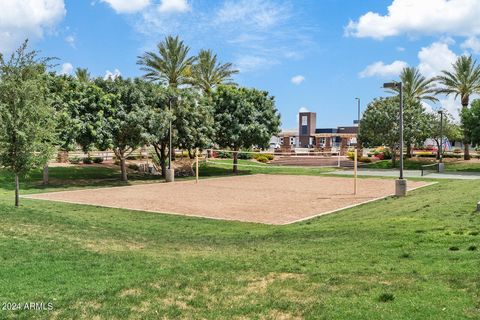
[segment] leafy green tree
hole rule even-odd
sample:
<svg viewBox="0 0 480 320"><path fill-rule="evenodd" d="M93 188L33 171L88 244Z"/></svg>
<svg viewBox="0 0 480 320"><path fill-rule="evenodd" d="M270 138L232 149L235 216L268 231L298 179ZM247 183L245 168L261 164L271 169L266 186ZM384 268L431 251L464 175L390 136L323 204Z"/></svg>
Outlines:
<svg viewBox="0 0 480 320"><path fill-rule="evenodd" d="M174 131L174 145L179 148L189 152L190 157L194 157L192 151L198 148L203 149L211 145L214 133L213 110L208 99L204 98L194 90L188 89L178 90L178 100L172 114L175 118L172 124Z"/></svg>
<svg viewBox="0 0 480 320"><path fill-rule="evenodd" d="M135 82L129 79L125 80L119 77L115 79L96 79L95 84L102 89L105 94L108 102L105 106L103 119L96 144L99 149L103 150L112 149L120 162L121 174L122 181L128 181L126 165L126 158L136 149L147 142L147 135L144 125L147 118L145 100L142 92Z"/></svg>
<svg viewBox="0 0 480 320"><path fill-rule="evenodd" d="M425 111L421 104L422 101L426 101L437 102L438 100L435 95L437 91L435 83L436 79L424 77L416 67L405 67L400 74L400 79L402 83L403 89L405 128L405 142L407 151L406 156L410 159L412 147L415 143L422 143L428 137L427 132L428 125ZM398 87L392 91L398 94Z"/></svg>
<svg viewBox="0 0 480 320"><path fill-rule="evenodd" d="M0 164L13 173L15 177L15 206L19 206L19 180L33 169L45 166L52 155L55 141L55 134L53 119L54 112L49 100L48 87L46 70L50 59L39 58L37 51L28 51L28 40L23 45L11 55L11 57L7 60L0 56Z"/></svg>
<svg viewBox="0 0 480 320"><path fill-rule="evenodd" d="M476 64L476 60L473 60L472 56L460 56L453 65L453 72L443 70L442 75L437 78L438 82L443 86L437 90L437 94L444 94L448 95L453 94L455 98L460 97L462 107L462 111L468 108L471 94L480 93L480 66ZM464 156L465 161L470 159L469 150L468 132L464 132Z"/></svg>
<svg viewBox="0 0 480 320"><path fill-rule="evenodd" d="M223 84L233 85L232 76L240 71L233 68L232 63L225 63L223 64L217 61L217 55L210 50L201 50L198 55L197 60L192 69L193 84L202 90L206 95L210 95L212 90L216 87Z"/></svg>
<svg viewBox="0 0 480 320"><path fill-rule="evenodd" d="M240 88L229 86L220 86L213 92L212 99L216 131L215 142L220 148L229 148L234 151L238 151L243 148L247 148L255 147L266 148L272 136L278 134L280 127L280 116L275 106L275 101L273 97L269 96L268 92L247 88ZM233 172L238 173L238 152L234 152Z"/></svg>
<svg viewBox="0 0 480 320"><path fill-rule="evenodd" d="M397 97L389 97L387 98L378 98L373 100L367 107L363 114L359 130L359 138L365 146L370 147L384 146L389 147L392 152L392 162L395 167L395 150L399 140L399 127L398 123L399 115L399 101Z"/></svg>
<svg viewBox="0 0 480 320"><path fill-rule="evenodd" d="M440 123L440 116L436 113L430 113L426 116L429 118L429 137L435 142L437 149L437 159L441 158L440 157L440 146L442 142L442 137L444 140L445 138L451 141L456 140L462 140L462 131L459 125L454 123L452 116L447 112L443 110L443 124ZM442 147L442 155L445 151L445 146L444 144ZM445 144L445 139L443 142Z"/></svg>
<svg viewBox="0 0 480 320"><path fill-rule="evenodd" d="M470 108L466 108L462 109L461 115L462 121L462 126L465 134L467 135L468 139L471 143L479 145L480 143L480 99L475 99L472 103Z"/></svg>
<svg viewBox="0 0 480 320"><path fill-rule="evenodd" d="M174 94L174 89L167 89L151 82L137 80L137 84L144 95L146 107L146 116L145 127L149 144L153 146L160 163L162 177L165 177L167 153L167 148L169 141L169 124L175 120L174 116L169 107L170 99Z"/></svg>
<svg viewBox="0 0 480 320"><path fill-rule="evenodd" d="M157 46L157 52L146 52L138 58L137 64L142 66L141 70L145 72L144 77L151 81L158 82L169 87L176 88L181 85L191 83L191 69L192 65L195 61L195 57L189 57L189 47L184 44L177 35L177 37L167 36L164 41L159 43Z"/></svg>

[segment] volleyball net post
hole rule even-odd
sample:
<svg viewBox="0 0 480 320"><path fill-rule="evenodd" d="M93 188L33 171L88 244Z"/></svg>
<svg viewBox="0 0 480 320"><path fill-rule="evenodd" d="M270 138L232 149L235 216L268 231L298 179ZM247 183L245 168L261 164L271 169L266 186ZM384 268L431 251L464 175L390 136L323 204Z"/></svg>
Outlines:
<svg viewBox="0 0 480 320"><path fill-rule="evenodd" d="M354 195L357 195L357 172L358 154L358 150L356 147L354 150Z"/></svg>

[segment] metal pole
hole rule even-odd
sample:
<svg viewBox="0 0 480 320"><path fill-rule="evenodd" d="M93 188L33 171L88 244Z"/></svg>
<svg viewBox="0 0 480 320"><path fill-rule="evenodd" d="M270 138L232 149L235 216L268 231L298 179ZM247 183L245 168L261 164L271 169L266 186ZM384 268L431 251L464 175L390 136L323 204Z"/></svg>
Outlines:
<svg viewBox="0 0 480 320"><path fill-rule="evenodd" d="M442 163L442 158L443 158L442 154L443 148L443 111L439 111L440 115L440 138L439 155L439 162Z"/></svg>
<svg viewBox="0 0 480 320"><path fill-rule="evenodd" d="M360 98L357 98L358 106L358 111L357 120L359 124L360 122Z"/></svg>
<svg viewBox="0 0 480 320"><path fill-rule="evenodd" d="M403 159L404 135L403 137L404 132L403 115L403 87L402 82L399 82L398 85L399 90L400 106L400 118L399 122L400 128L400 175L399 179L403 179L403 168L404 164Z"/></svg>
<svg viewBox="0 0 480 320"><path fill-rule="evenodd" d="M196 183L198 183L199 177L199 157L198 152L199 154L199 150L200 149L196 148Z"/></svg>
<svg viewBox="0 0 480 320"><path fill-rule="evenodd" d="M358 159L357 150L359 149L355 148L354 153L354 195L358 194L357 193L357 163Z"/></svg>
<svg viewBox="0 0 480 320"><path fill-rule="evenodd" d="M169 164L168 169L171 169L172 159L172 121L170 117L169 126ZM170 98L169 101L169 110L171 114L172 106L172 98Z"/></svg>

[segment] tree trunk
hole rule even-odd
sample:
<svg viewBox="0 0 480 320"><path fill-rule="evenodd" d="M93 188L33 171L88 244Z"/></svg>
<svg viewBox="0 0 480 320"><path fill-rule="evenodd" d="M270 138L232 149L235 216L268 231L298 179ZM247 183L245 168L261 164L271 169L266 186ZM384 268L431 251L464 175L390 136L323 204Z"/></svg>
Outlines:
<svg viewBox="0 0 480 320"><path fill-rule="evenodd" d="M19 207L20 203L19 198L19 178L18 173L15 173L15 206L18 207Z"/></svg>
<svg viewBox="0 0 480 320"><path fill-rule="evenodd" d="M392 162L392 167L395 168L396 164L396 151L395 147L391 147L390 150L391 150L392 160L391 158Z"/></svg>
<svg viewBox="0 0 480 320"><path fill-rule="evenodd" d="M49 183L49 165L48 163L44 166L43 171L43 185L48 185Z"/></svg>
<svg viewBox="0 0 480 320"><path fill-rule="evenodd" d="M464 143L464 160L469 160L471 159L469 149L469 143L465 142Z"/></svg>
<svg viewBox="0 0 480 320"><path fill-rule="evenodd" d="M412 151L412 147L411 143L407 142L406 147L406 158L412 158L412 154L411 149Z"/></svg>
<svg viewBox="0 0 480 320"><path fill-rule="evenodd" d="M161 174L162 178L165 178L166 176L166 145L165 143L161 143L159 146L158 144L154 145L154 147L155 151L159 160L161 169Z"/></svg>
<svg viewBox="0 0 480 320"><path fill-rule="evenodd" d="M121 176L121 180L126 182L127 180L128 182L128 177L126 167L126 159L124 155L122 154L120 157Z"/></svg>
<svg viewBox="0 0 480 320"><path fill-rule="evenodd" d="M236 149L234 153L233 151L233 172L234 174L238 174L238 152Z"/></svg>

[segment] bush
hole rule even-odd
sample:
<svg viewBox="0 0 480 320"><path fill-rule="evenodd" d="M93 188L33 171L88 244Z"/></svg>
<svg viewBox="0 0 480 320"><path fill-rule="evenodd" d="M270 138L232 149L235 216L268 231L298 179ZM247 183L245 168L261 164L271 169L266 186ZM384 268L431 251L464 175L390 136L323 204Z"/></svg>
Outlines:
<svg viewBox="0 0 480 320"><path fill-rule="evenodd" d="M262 159L265 158L269 161L273 160L274 159L274 155L272 154L255 154L254 153L253 158L256 160L260 162L262 162L257 159L260 158Z"/></svg>
<svg viewBox="0 0 480 320"><path fill-rule="evenodd" d="M357 159L359 161L357 162L367 163L371 163L372 161L372 159L368 157L361 157Z"/></svg>
<svg viewBox="0 0 480 320"><path fill-rule="evenodd" d="M128 168L132 170L139 171L139 165L132 163L130 164L128 164Z"/></svg>
<svg viewBox="0 0 480 320"><path fill-rule="evenodd" d="M81 158L80 158L76 156L75 156L71 158L70 157L69 162L72 164L79 164L81 162Z"/></svg>
<svg viewBox="0 0 480 320"><path fill-rule="evenodd" d="M258 162L264 163L268 163L269 161L269 159L264 155L260 155L255 158Z"/></svg>
<svg viewBox="0 0 480 320"><path fill-rule="evenodd" d="M213 157L216 158L228 159L232 158L232 154L230 152L226 152L220 151L218 152L214 152Z"/></svg>
<svg viewBox="0 0 480 320"><path fill-rule="evenodd" d="M94 159L93 157L93 162L97 164L99 164L103 163L104 159L101 157L95 157Z"/></svg>
<svg viewBox="0 0 480 320"><path fill-rule="evenodd" d="M238 159L240 159L247 160L252 159L252 154L250 153L245 153L239 152L238 155Z"/></svg>
<svg viewBox="0 0 480 320"><path fill-rule="evenodd" d="M82 158L84 159L82 160L84 164L92 164L93 162L92 158L90 157L84 157L86 158Z"/></svg>
<svg viewBox="0 0 480 320"><path fill-rule="evenodd" d="M455 148L453 151L454 154L461 154L462 152L463 151L459 148Z"/></svg>

